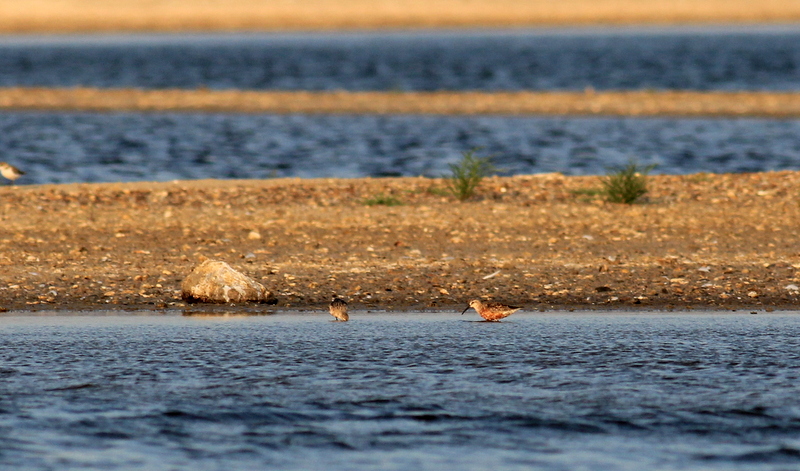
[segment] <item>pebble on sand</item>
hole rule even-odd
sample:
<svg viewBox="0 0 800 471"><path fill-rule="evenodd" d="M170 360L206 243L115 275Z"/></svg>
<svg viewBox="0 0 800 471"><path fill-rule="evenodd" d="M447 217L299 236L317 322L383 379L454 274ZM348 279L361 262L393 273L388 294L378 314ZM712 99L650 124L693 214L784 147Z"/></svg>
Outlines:
<svg viewBox="0 0 800 471"><path fill-rule="evenodd" d="M192 271L181 284L182 298L188 302L220 303L239 302L257 302L275 304L277 300L274 295L270 292L260 283L237 271L228 264L222 261L206 260Z"/></svg>

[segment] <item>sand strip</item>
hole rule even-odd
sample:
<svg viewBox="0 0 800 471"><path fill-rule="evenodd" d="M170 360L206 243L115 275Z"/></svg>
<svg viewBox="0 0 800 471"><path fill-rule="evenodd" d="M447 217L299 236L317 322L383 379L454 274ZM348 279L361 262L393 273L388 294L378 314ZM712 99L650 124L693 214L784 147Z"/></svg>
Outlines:
<svg viewBox="0 0 800 471"><path fill-rule="evenodd" d="M787 23L800 21L800 3L796 0L595 0L275 0L131 0L113 2L104 0L0 0L0 32L13 33L127 31L222 31L319 30L407 28L443 28L514 27L580 25L746 23Z"/></svg>
<svg viewBox="0 0 800 471"><path fill-rule="evenodd" d="M537 92L343 92L200 90L154 90L77 88L61 89L39 88L0 88L0 109L19 110L144 111L267 113L344 114L536 115L683 116L690 117L713 116L800 117L800 92L703 92L687 91Z"/></svg>
<svg viewBox="0 0 800 471"><path fill-rule="evenodd" d="M653 309L679 308L744 309L797 308L800 302L800 256L796 236L800 231L800 172L758 174L666 176L652 176L650 202L631 206L605 203L585 192L598 186L597 177L566 177L556 174L487 179L475 199L464 203L442 194L443 181L425 178L364 179L185 181L164 183L84 184L0 187L0 308L65 309L118 307L185 308L177 291L183 278L205 257L225 261L259 280L278 296L280 308L322 308L334 293L346 297L356 309L463 308L468 299L477 297L523 305L528 309L576 308ZM399 206L367 205L377 195L391 196L403 203Z"/></svg>

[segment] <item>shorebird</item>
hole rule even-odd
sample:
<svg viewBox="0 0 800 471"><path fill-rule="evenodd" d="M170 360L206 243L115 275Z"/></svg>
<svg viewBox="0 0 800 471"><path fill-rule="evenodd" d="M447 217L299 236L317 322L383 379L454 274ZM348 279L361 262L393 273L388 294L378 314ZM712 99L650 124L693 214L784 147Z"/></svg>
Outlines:
<svg viewBox="0 0 800 471"><path fill-rule="evenodd" d="M487 321L498 321L508 316L521 309L521 308L494 302L483 302L479 300L469 300L469 306L462 311L462 315L471 308L475 309L479 315Z"/></svg>
<svg viewBox="0 0 800 471"><path fill-rule="evenodd" d="M17 168L5 162L0 162L0 174L5 178L11 181L12 183L21 176L26 173Z"/></svg>
<svg viewBox="0 0 800 471"><path fill-rule="evenodd" d="M334 297L331 302L329 306L329 311L332 316L338 321L349 321L348 308L347 303L343 300L337 297Z"/></svg>

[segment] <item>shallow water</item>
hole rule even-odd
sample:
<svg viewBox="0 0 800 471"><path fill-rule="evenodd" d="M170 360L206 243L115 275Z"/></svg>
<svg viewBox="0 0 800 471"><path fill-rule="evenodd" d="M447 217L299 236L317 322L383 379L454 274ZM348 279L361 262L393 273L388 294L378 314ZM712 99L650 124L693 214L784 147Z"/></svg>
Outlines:
<svg viewBox="0 0 800 471"><path fill-rule="evenodd" d="M679 174L705 172L729 173L800 169L800 120L720 119L407 116L293 116L229 114L43 113L0 113L0 156L27 172L18 184L126 181L157 181L211 178L438 176L449 173L449 164L459 161L463 152L478 148L507 175L558 172L570 175L602 174L635 158L642 164L656 164L655 173ZM0 36L0 86L198 87L259 89L394 90L635 89L642 88L796 90L800 84L800 31L791 26L744 27L562 29L319 34Z"/></svg>
<svg viewBox="0 0 800 471"><path fill-rule="evenodd" d="M0 37L0 86L91 86L102 87L292 89L329 90L460 90L583 89L588 86L598 89L795 90L800 82L800 33L796 26L769 26L678 28L543 29L502 31L462 31L320 34L107 35L38 37L16 36Z"/></svg>
<svg viewBox="0 0 800 471"><path fill-rule="evenodd" d="M493 162L505 175L559 172L569 175L604 174L611 168L635 159L644 164L658 164L654 173L683 174L703 171L725 173L800 169L800 120L734 119L619 118L404 116L327 116L212 114L62 113L0 113L0 156L27 172L18 184L121 181L166 181L176 179L298 177L439 176L450 173L448 164L460 161L463 152L480 147L478 155L493 156Z"/></svg>
<svg viewBox="0 0 800 471"><path fill-rule="evenodd" d="M642 313L618 314L520 313L501 323L473 322L478 316L437 313L378 314L361 312L348 323L331 323L327 314L289 313L252 317L200 317L115 315L28 316L2 315L0 323L0 466L15 469L249 469L272 467L287 469L639 469L768 470L795 469L800 463L800 398L796 392L800 369L800 316L796 313L747 315Z"/></svg>

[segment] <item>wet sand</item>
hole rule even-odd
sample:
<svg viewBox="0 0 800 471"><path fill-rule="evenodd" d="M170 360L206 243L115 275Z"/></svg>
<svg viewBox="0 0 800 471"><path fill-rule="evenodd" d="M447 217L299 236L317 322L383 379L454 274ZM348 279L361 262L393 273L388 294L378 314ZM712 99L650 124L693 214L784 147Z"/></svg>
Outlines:
<svg viewBox="0 0 800 471"><path fill-rule="evenodd" d="M341 92L206 90L154 90L77 88L61 89L39 88L0 88L0 109L17 110L155 111L332 114L433 114L466 115L474 114L515 115L537 114L544 115L691 116L737 116L800 117L800 92L710 92L680 91L540 92L505 92L491 93L469 92Z"/></svg>
<svg viewBox="0 0 800 471"><path fill-rule="evenodd" d="M0 0L0 32L12 33L127 31L234 31L375 29L380 28L509 27L584 25L744 23L786 23L800 21L800 2L793 0L709 0L687 1L639 0L493 0L234 0L132 0L121 2L96 0Z"/></svg>
<svg viewBox="0 0 800 471"><path fill-rule="evenodd" d="M586 193L599 185L597 177L566 177L556 174L494 178L485 181L475 199L462 203L442 194L443 181L425 178L216 181L212 180L159 183L85 184L0 187L0 306L7 309L186 308L178 292L181 280L204 258L224 260L265 284L279 298L277 309L315 309L324 307L334 293L347 298L355 309L461 309L471 297L520 304L527 309L797 309L800 261L796 238L800 230L800 172L758 174L666 176L652 177L649 202L631 206L606 203ZM379 195L390 195L404 203L398 206L366 205L367 200Z"/></svg>

